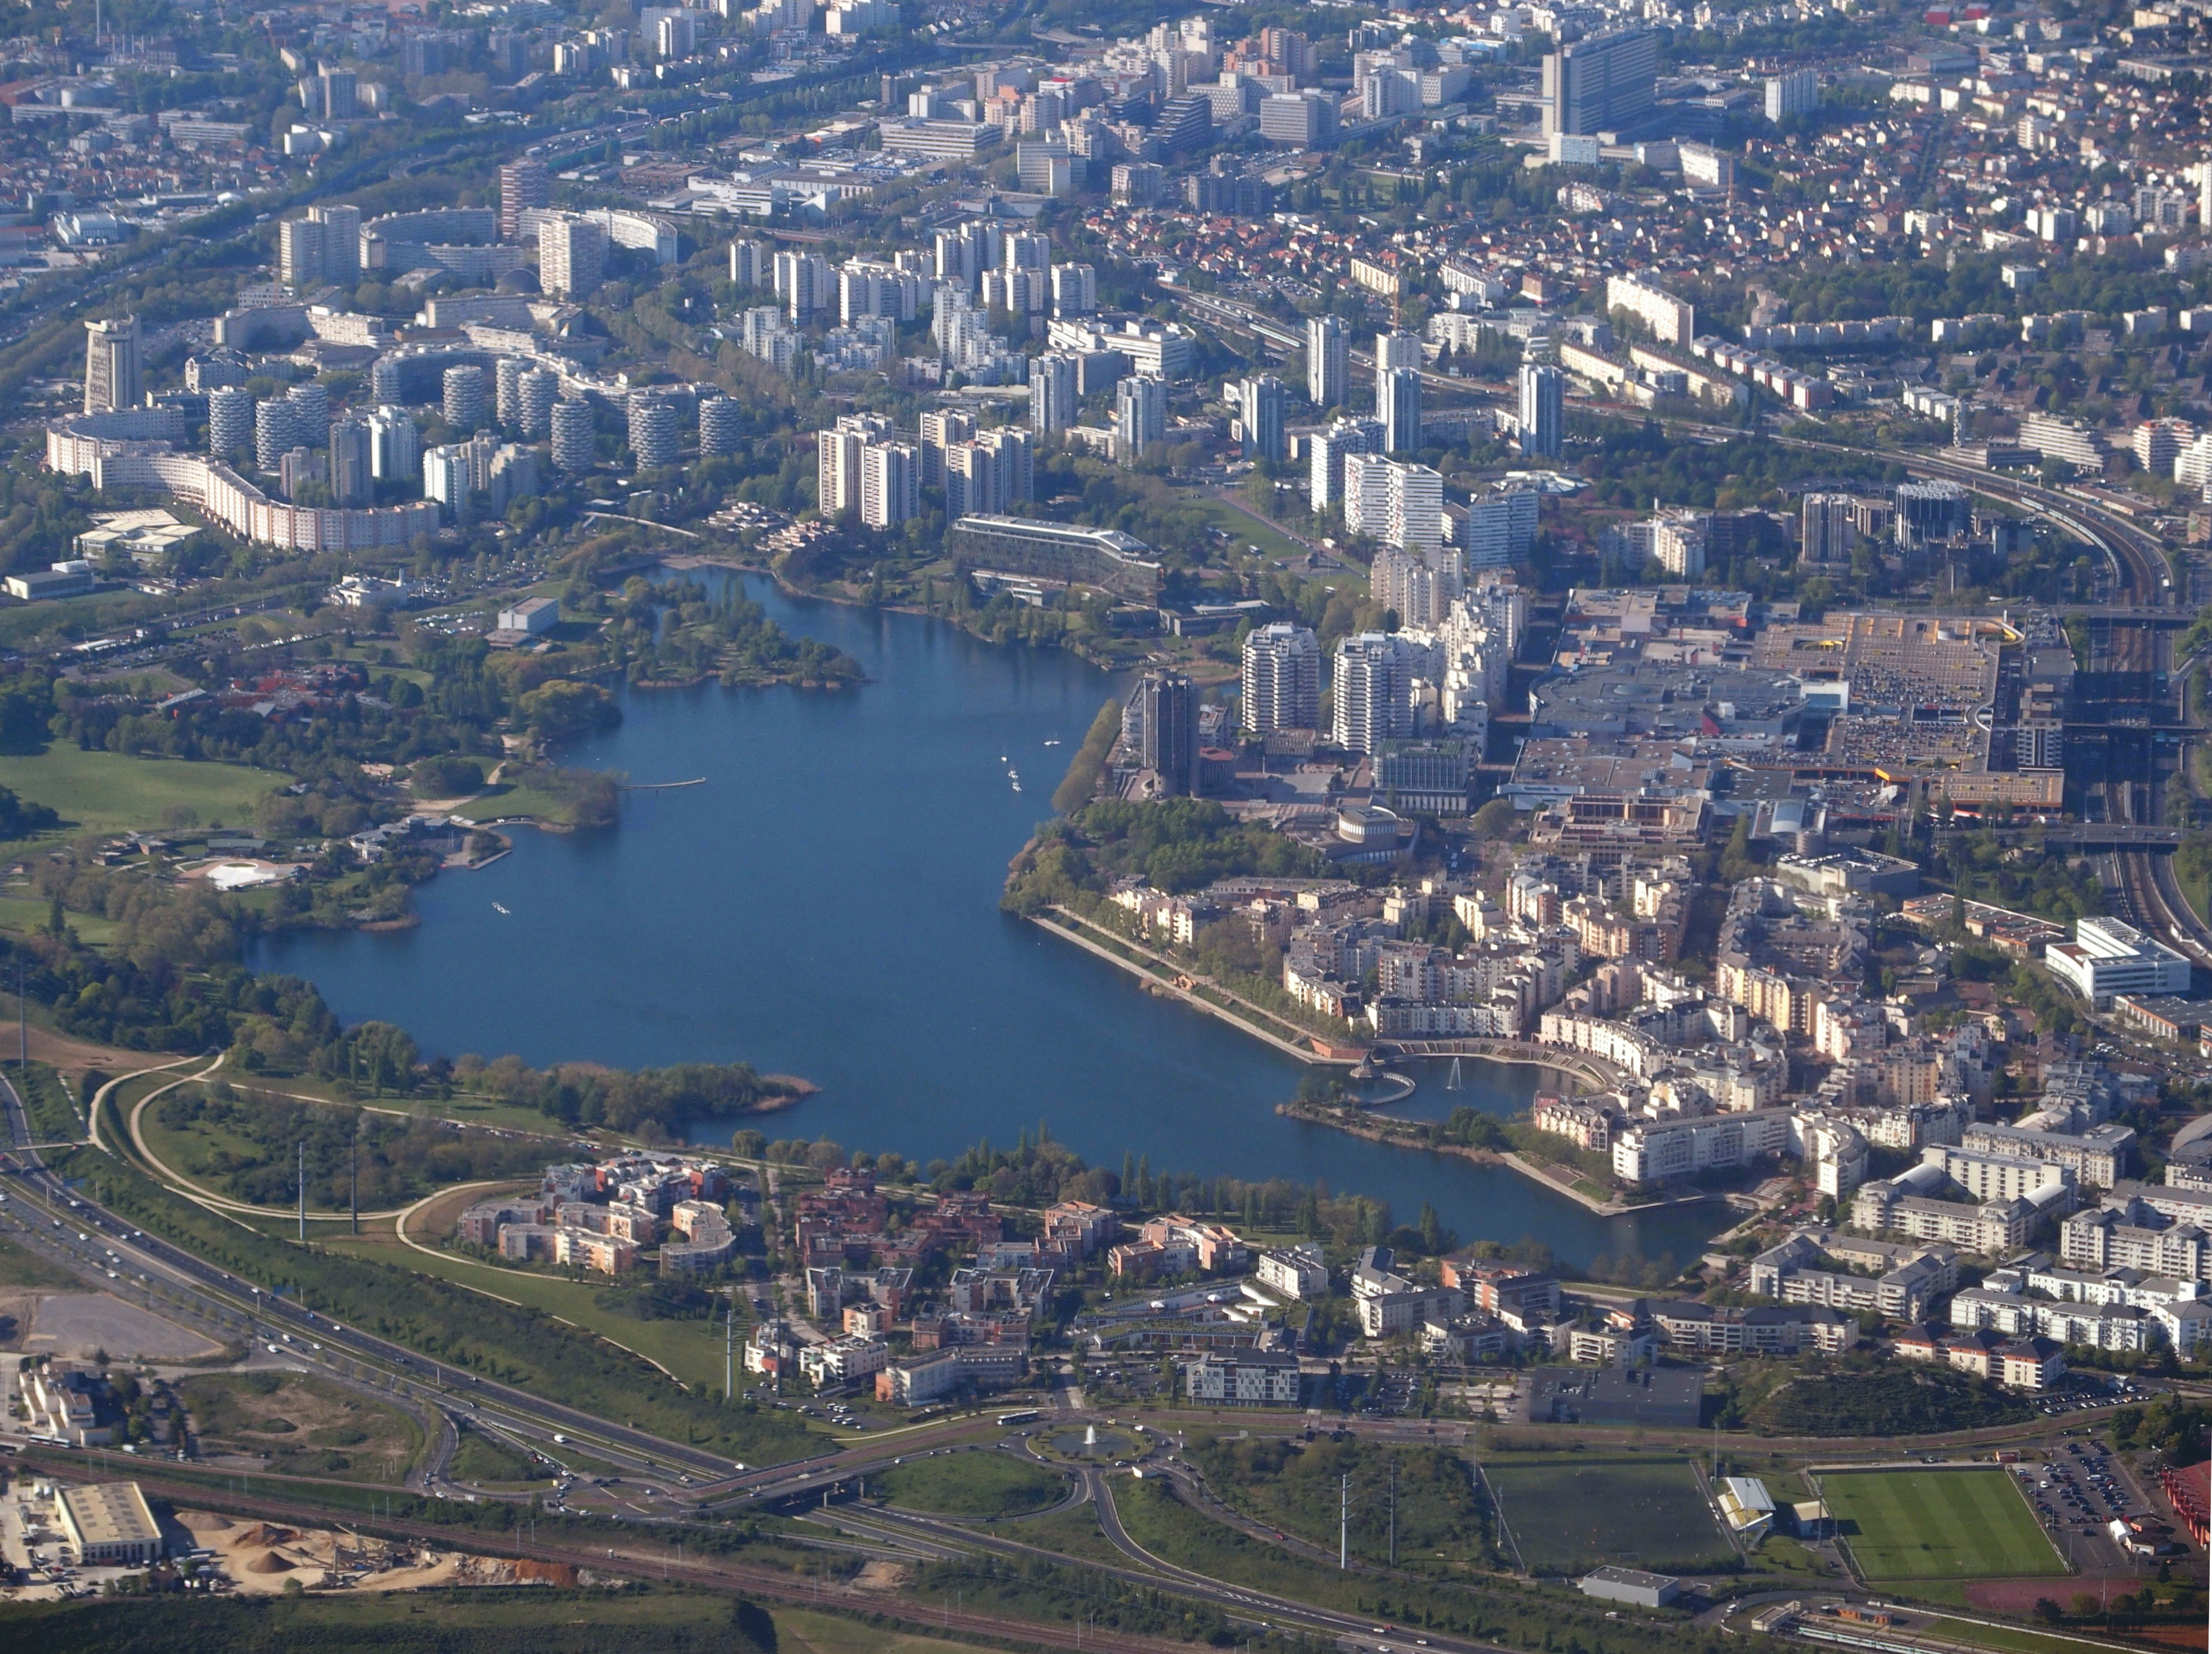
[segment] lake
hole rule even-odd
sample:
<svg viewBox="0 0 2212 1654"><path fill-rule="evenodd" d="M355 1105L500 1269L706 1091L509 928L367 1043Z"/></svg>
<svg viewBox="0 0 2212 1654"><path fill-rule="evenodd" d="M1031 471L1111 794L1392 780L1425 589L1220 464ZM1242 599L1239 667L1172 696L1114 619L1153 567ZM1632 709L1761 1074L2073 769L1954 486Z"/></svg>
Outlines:
<svg viewBox="0 0 2212 1654"><path fill-rule="evenodd" d="M1509 1171L1374 1145L1273 1113L1297 1088L1303 1066L1202 1012L1147 996L1127 975L997 909L1006 866L1032 830L1115 679L1069 655L992 646L931 619L793 599L753 579L748 587L786 628L849 650L873 680L856 689L623 691L624 723L567 754L568 763L623 770L636 783L705 779L696 787L627 794L621 827L600 835L514 831L514 853L481 871L444 873L414 893L422 926L394 933L303 933L264 939L252 964L311 978L345 1020L385 1019L409 1028L426 1051L640 1067L738 1060L816 1082L820 1094L763 1124L772 1135L830 1137L849 1149L951 1158L981 1139L1007 1144L1040 1123L1093 1164L1120 1169L1125 1151L1146 1157L1154 1171L1297 1180L1387 1200L1405 1223L1428 1201L1463 1240L1538 1238L1574 1262L1629 1252L1686 1260L1732 1219L1718 1203L1607 1220ZM1426 1115L1461 1103L1505 1116L1528 1107L1537 1071L1468 1060L1463 1091L1444 1096L1437 1070L1402 1111ZM725 1143L734 1123L714 1122L697 1135Z"/></svg>

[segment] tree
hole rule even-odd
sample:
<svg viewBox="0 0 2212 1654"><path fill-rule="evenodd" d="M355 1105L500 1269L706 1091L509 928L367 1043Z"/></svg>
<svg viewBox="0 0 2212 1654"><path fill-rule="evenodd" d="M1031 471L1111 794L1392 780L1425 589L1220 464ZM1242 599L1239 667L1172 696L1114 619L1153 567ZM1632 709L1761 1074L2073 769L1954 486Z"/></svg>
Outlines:
<svg viewBox="0 0 2212 1654"><path fill-rule="evenodd" d="M1514 831L1517 819L1517 812L1510 801L1503 798L1495 798L1484 804L1475 813L1471 821L1472 829L1481 838L1494 840L1505 838Z"/></svg>

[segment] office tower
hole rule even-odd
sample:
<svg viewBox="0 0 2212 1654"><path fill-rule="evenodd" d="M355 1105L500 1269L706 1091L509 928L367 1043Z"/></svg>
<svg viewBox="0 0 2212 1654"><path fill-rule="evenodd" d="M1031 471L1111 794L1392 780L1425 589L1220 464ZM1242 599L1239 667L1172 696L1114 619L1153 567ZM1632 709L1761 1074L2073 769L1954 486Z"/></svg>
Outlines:
<svg viewBox="0 0 2212 1654"><path fill-rule="evenodd" d="M1243 727L1261 738L1284 730L1313 730L1318 728L1321 690L1321 658L1316 635L1310 628L1275 622L1249 633L1243 648L1241 678Z"/></svg>
<svg viewBox="0 0 2212 1654"><path fill-rule="evenodd" d="M1767 78L1764 83L1765 117L1771 122L1778 123L1789 117L1807 112L1817 107L1820 100L1818 74L1813 70L1801 70Z"/></svg>
<svg viewBox="0 0 2212 1654"><path fill-rule="evenodd" d="M373 496L373 458L369 424L357 417L347 416L334 422L331 427L328 452L329 481L333 503L341 507L367 504Z"/></svg>
<svg viewBox="0 0 2212 1654"><path fill-rule="evenodd" d="M1399 368L1418 370L1424 365L1421 341L1418 334L1398 331L1377 333L1376 342L1376 365L1378 371Z"/></svg>
<svg viewBox="0 0 2212 1654"><path fill-rule="evenodd" d="M1801 561L1815 564L1849 563L1855 543L1856 499L1847 494L1811 493L1803 496Z"/></svg>
<svg viewBox="0 0 2212 1654"><path fill-rule="evenodd" d="M1035 357L1030 366L1030 426L1039 435L1051 435L1075 423L1079 404L1076 362L1073 356L1050 353Z"/></svg>
<svg viewBox="0 0 2212 1654"><path fill-rule="evenodd" d="M502 429L511 435L520 435L520 380L528 365L519 357L501 357L494 363L495 407L496 422Z"/></svg>
<svg viewBox="0 0 2212 1654"><path fill-rule="evenodd" d="M712 397L698 403L699 453L702 459L734 454L739 445L742 429L742 410L738 402L726 397Z"/></svg>
<svg viewBox="0 0 2212 1654"><path fill-rule="evenodd" d="M1306 331L1307 398L1317 409L1324 410L1346 405L1349 399L1349 334L1343 323L1333 315L1310 319Z"/></svg>
<svg viewBox="0 0 2212 1654"><path fill-rule="evenodd" d="M565 215L549 216L540 222L538 234L540 286L546 295L574 299L584 298L597 289L603 280L606 250L606 230L596 221Z"/></svg>
<svg viewBox="0 0 2212 1654"><path fill-rule="evenodd" d="M1387 740L1407 739L1413 734L1410 669L1413 649L1395 635L1371 632L1346 637L1339 642L1334 660L1333 744L1346 751L1373 754Z"/></svg>
<svg viewBox="0 0 2212 1654"><path fill-rule="evenodd" d="M1540 494L1534 488L1506 486L1470 500L1463 550L1463 565L1468 569L1510 567L1526 557L1532 549L1538 526Z"/></svg>
<svg viewBox="0 0 2212 1654"><path fill-rule="evenodd" d="M1280 380L1270 374L1241 380L1236 388L1237 404L1243 429L1243 458L1253 462L1279 463L1285 457L1285 392Z"/></svg>
<svg viewBox="0 0 2212 1654"><path fill-rule="evenodd" d="M992 453L994 467L995 509L1003 510L1016 502L1033 500L1035 437L1030 430L1015 426L1001 426L981 434L975 440Z"/></svg>
<svg viewBox="0 0 2212 1654"><path fill-rule="evenodd" d="M1143 768L1158 775L1163 794L1194 796L1198 790L1197 690L1186 676L1172 672L1152 672L1140 678L1125 710L1124 730L1132 736Z"/></svg>
<svg viewBox="0 0 2212 1654"><path fill-rule="evenodd" d="M1383 423L1385 451L1394 453L1415 452L1421 444L1422 388L1419 373L1415 368L1386 368L1378 370L1376 412Z"/></svg>
<svg viewBox="0 0 2212 1654"><path fill-rule="evenodd" d="M1115 458L1124 466L1134 465L1150 449L1166 440L1166 388L1164 381L1148 376L1133 375L1119 381L1116 390Z"/></svg>
<svg viewBox="0 0 2212 1654"><path fill-rule="evenodd" d="M999 512L1005 503L997 489L995 448L981 442L969 441L948 447L942 454L947 520L955 520L964 515Z"/></svg>
<svg viewBox="0 0 2212 1654"><path fill-rule="evenodd" d="M293 411L294 444L319 447L326 440L330 423L328 388L317 382L308 381L290 386L285 397Z"/></svg>
<svg viewBox="0 0 2212 1654"><path fill-rule="evenodd" d="M92 413L135 407L142 400L143 376L140 329L137 316L87 322L88 341L84 392L84 412Z"/></svg>
<svg viewBox="0 0 2212 1654"><path fill-rule="evenodd" d="M404 374L402 362L394 356L379 356L370 364L369 379L370 399L379 404L400 403L403 399Z"/></svg>
<svg viewBox="0 0 2212 1654"><path fill-rule="evenodd" d="M291 404L283 397L273 397L258 401L255 406L254 447L256 465L263 471L274 472L279 470L283 455L299 444L295 434L295 411Z"/></svg>
<svg viewBox="0 0 2212 1654"><path fill-rule="evenodd" d="M596 447L593 414L588 400L558 400L550 410L549 423L551 456L556 467L572 473L588 471L596 465Z"/></svg>
<svg viewBox="0 0 2212 1654"><path fill-rule="evenodd" d="M776 253L773 261L774 285L778 296L785 301L788 316L794 322L804 324L815 312L829 306L834 289L829 265L820 255L802 252L787 251Z"/></svg>
<svg viewBox="0 0 2212 1654"><path fill-rule="evenodd" d="M524 438L536 440L549 435L552 410L559 398L560 377L557 373L544 368L530 368L521 375L518 386L518 431Z"/></svg>
<svg viewBox="0 0 2212 1654"><path fill-rule="evenodd" d="M945 455L950 449L971 439L975 429L971 416L956 410L933 410L921 413L918 419L918 445L921 460L921 483L925 486L944 487L945 481Z"/></svg>
<svg viewBox="0 0 2212 1654"><path fill-rule="evenodd" d="M1547 364L1525 363L1518 374L1520 447L1524 456L1555 459L1562 454L1564 436L1564 375L1559 368Z"/></svg>
<svg viewBox="0 0 2212 1654"><path fill-rule="evenodd" d="M1097 308L1095 267L1086 263L1052 266L1050 273L1050 289L1054 311L1056 316L1073 317L1094 314Z"/></svg>
<svg viewBox="0 0 2212 1654"><path fill-rule="evenodd" d="M279 222L277 228L279 279L283 286L295 293L305 291L323 281L324 226L317 220L304 216Z"/></svg>
<svg viewBox="0 0 2212 1654"><path fill-rule="evenodd" d="M240 386L221 386L209 391L209 452L217 458L226 458L253 441L253 398L249 392Z"/></svg>
<svg viewBox="0 0 2212 1654"><path fill-rule="evenodd" d="M360 285L362 272L360 249L361 212L358 208L339 203L309 208L308 219L320 227L321 279L350 289Z"/></svg>
<svg viewBox="0 0 2212 1654"><path fill-rule="evenodd" d="M1656 37L1649 28L1632 27L1590 36L1563 46L1543 60L1542 78L1546 133L1585 136L1631 130L1652 113L1657 59Z"/></svg>
<svg viewBox="0 0 2212 1654"><path fill-rule="evenodd" d="M732 243L729 251L729 273L731 281L739 287L757 289L772 287L774 279L773 259L770 249L764 243L741 240Z"/></svg>
<svg viewBox="0 0 2212 1654"><path fill-rule="evenodd" d="M863 524L874 528L894 528L919 515L919 457L913 445L895 441L868 444L862 453L860 513Z"/></svg>
<svg viewBox="0 0 2212 1654"><path fill-rule="evenodd" d="M659 397L631 395L628 409L629 443L640 469L659 469L676 465L679 453L678 421L675 407Z"/></svg>
<svg viewBox="0 0 2212 1654"><path fill-rule="evenodd" d="M460 365L447 368L442 374L442 412L446 422L465 435L472 434L484 426L487 417L485 378L483 368L471 365Z"/></svg>
<svg viewBox="0 0 2212 1654"><path fill-rule="evenodd" d="M370 417L371 469L374 478L395 482L410 482L419 478L421 467L420 434L413 418L403 407L381 404Z"/></svg>

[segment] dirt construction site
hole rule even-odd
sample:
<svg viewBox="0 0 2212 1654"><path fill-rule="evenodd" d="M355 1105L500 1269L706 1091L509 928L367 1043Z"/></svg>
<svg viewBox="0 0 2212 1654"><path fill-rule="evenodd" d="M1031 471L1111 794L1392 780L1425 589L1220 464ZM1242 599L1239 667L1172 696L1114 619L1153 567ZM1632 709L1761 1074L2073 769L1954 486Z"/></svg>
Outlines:
<svg viewBox="0 0 2212 1654"><path fill-rule="evenodd" d="M379 1591L450 1586L535 1584L572 1586L579 1582L574 1566L508 1558L495 1558L358 1535L349 1530L296 1527L184 1509L177 1516L197 1545L214 1552L224 1573L245 1593L280 1594L295 1580L303 1589L348 1588Z"/></svg>

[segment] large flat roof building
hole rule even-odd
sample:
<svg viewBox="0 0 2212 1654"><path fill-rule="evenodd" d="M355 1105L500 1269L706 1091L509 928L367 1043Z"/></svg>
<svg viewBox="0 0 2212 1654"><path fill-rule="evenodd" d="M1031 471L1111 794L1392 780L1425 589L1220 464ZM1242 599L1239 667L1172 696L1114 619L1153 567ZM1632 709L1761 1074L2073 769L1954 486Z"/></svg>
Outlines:
<svg viewBox="0 0 2212 1654"><path fill-rule="evenodd" d="M952 522L948 537L952 551L973 567L1100 587L1120 596L1148 602L1157 599L1163 572L1147 544L1116 530L1001 515L969 514Z"/></svg>
<svg viewBox="0 0 2212 1654"><path fill-rule="evenodd" d="M2154 995L2188 993L2191 980L2191 964L2183 954L2119 920L2106 916L2079 920L2075 941L2050 945L2044 958L2052 973L2094 1006L2105 1005L2116 994Z"/></svg>
<svg viewBox="0 0 2212 1654"><path fill-rule="evenodd" d="M163 1552L161 1528L140 1488L134 1482L92 1484L63 1490L58 1501L59 1520L80 1566L133 1565L156 1561Z"/></svg>

